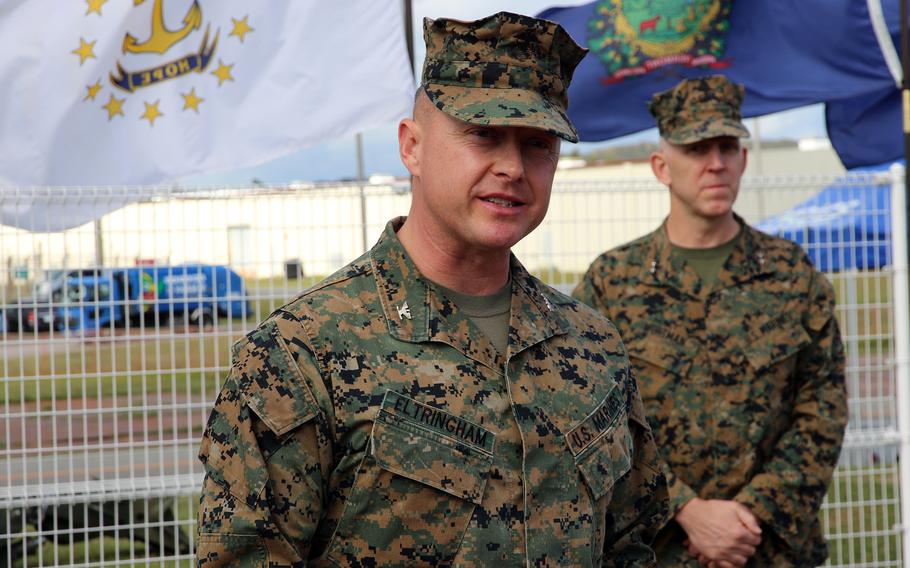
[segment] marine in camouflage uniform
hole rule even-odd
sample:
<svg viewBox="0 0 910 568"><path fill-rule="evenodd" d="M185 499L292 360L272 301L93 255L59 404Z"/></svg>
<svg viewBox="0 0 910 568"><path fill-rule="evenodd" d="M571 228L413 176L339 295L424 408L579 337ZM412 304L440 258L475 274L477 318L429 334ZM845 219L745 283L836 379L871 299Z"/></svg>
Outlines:
<svg viewBox="0 0 910 568"><path fill-rule="evenodd" d="M815 566L825 561L827 550L817 516L838 458L847 417L843 349L836 319L833 288L796 244L752 229L728 208L722 211L740 226L730 253L713 282L704 282L699 273L676 252L668 235L667 222L651 234L607 252L595 260L573 295L607 315L619 328L630 358L668 479L673 516L694 498L729 500L745 505L761 523L761 540L748 566ZM657 119L661 137L681 151L706 152L686 146L748 135L738 113L744 91L721 76L684 82L654 97L650 109ZM686 549L687 534L675 520L663 528L655 543L659 564L668 566L699 565ZM671 218L680 203L671 204Z"/></svg>
<svg viewBox="0 0 910 568"><path fill-rule="evenodd" d="M378 243L361 257L279 309L235 346L232 367L209 420L200 453L206 472L199 511L198 566L438 566L653 566L650 542L667 513L666 480L659 471L657 452L617 329L595 311L539 282L505 249L509 303L507 348L501 352L439 284L424 275L402 236L412 217L391 220ZM524 126L568 137L575 131L564 117L566 85L583 53L556 24L502 12L474 23L439 20L425 24L429 55L422 89L445 114L462 111L461 120L494 120L503 128L513 123L495 113L512 105L507 114ZM490 105L482 106L457 90L489 88ZM434 70L460 65L464 70L439 83ZM415 174L414 200L426 181ZM538 125L526 114L547 115ZM495 128L482 136L508 136ZM549 101L550 109L534 104L536 99Z"/></svg>

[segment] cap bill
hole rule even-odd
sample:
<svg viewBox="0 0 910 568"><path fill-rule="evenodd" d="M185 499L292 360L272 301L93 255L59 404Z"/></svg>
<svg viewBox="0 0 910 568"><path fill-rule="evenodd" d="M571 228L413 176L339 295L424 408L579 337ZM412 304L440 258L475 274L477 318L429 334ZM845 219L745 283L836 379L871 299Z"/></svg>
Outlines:
<svg viewBox="0 0 910 568"><path fill-rule="evenodd" d="M668 136L663 137L670 142L676 144L688 144L716 137L729 136L740 138L746 138L750 137L749 131L745 128L741 122L734 119L718 117L712 117L677 130Z"/></svg>
<svg viewBox="0 0 910 568"><path fill-rule="evenodd" d="M497 126L515 126L533 128L544 130L573 143L578 142L577 131L559 105L550 102L536 91L514 88L466 87L431 82L424 86L424 90L433 104L442 111L460 120L473 124Z"/></svg>

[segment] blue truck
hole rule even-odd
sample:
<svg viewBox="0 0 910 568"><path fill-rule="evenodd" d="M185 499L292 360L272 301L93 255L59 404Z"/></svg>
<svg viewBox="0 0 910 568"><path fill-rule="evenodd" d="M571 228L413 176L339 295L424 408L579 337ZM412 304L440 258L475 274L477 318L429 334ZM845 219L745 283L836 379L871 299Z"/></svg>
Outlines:
<svg viewBox="0 0 910 568"><path fill-rule="evenodd" d="M0 306L3 316L0 320L0 330L12 333L19 331L46 331L50 329L48 322L52 315L48 311L48 304L60 304L63 300L63 281L68 277L83 276L97 276L104 269L94 268L72 269L67 270L55 269L45 271L45 279L35 285L31 296L14 299L9 304ZM39 310L43 313L40 319L36 315Z"/></svg>
<svg viewBox="0 0 910 568"><path fill-rule="evenodd" d="M252 310L243 279L227 266L194 264L174 266L148 266L70 271L63 273L50 283L44 283L44 296L38 300L22 303L16 315L17 324L27 331L50 329L61 331L75 331L94 330L110 326L139 325L145 322L150 325L179 321L203 327L213 325L218 317L246 317Z"/></svg>

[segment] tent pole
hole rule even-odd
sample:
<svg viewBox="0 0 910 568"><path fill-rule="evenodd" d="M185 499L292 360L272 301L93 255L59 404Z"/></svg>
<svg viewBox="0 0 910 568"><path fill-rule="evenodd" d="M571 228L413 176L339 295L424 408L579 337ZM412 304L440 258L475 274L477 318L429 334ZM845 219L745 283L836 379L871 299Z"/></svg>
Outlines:
<svg viewBox="0 0 910 568"><path fill-rule="evenodd" d="M900 44L902 75L901 79L903 132L905 161L904 166L892 165L892 250L894 269L894 338L895 378L897 387L899 432L901 436L900 484L901 508L902 558L910 557L910 285L908 281L908 267L910 260L910 180L905 169L910 165L910 33L908 29L908 0L900 0Z"/></svg>
<svg viewBox="0 0 910 568"><path fill-rule="evenodd" d="M908 0L900 0L900 35L902 76L901 80L902 100L902 108L905 167L910 167L910 31L908 31L908 19L910 19L910 10L908 10ZM905 176L905 185L906 195L910 196L910 176ZM910 219L910 199L906 199L905 206L906 219ZM907 227L908 240L910 240L910 222Z"/></svg>
<svg viewBox="0 0 910 568"><path fill-rule="evenodd" d="M901 534L903 555L905 559L910 553L910 458L910 376L910 297L908 293L908 249L905 182L905 167L895 163L890 169L892 182L891 195L893 280L893 295L894 323L892 352L895 364L895 379L897 399L898 427L901 441L899 467L900 484Z"/></svg>
<svg viewBox="0 0 910 568"><path fill-rule="evenodd" d="M910 19L910 9L908 9L908 0L900 0L900 35L902 76L901 80L902 98L902 108L905 168L910 166L910 31L908 31L908 19ZM905 192L905 219L910 219L910 176L905 176L904 184ZM907 238L910 242L910 222L908 222L906 228ZM910 265L910 256L906 259Z"/></svg>

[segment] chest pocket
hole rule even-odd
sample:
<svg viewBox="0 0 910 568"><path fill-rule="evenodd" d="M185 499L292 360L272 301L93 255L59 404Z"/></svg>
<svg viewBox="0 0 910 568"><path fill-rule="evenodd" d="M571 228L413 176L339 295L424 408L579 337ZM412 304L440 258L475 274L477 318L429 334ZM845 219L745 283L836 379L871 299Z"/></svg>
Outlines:
<svg viewBox="0 0 910 568"><path fill-rule="evenodd" d="M746 357L755 371L763 371L781 363L790 358L794 359L791 363L795 364L795 355L811 343L810 337L798 319L789 314L782 314L764 322L753 322L749 325L748 336L748 344L745 348Z"/></svg>
<svg viewBox="0 0 910 568"><path fill-rule="evenodd" d="M373 564L383 566L412 565L449 565L455 557L476 505L481 502L492 462L495 435L484 428L441 410L388 391L373 426L369 447L359 468L329 550L329 557L344 566Z"/></svg>
<svg viewBox="0 0 910 568"><path fill-rule="evenodd" d="M624 337L627 343L626 347L631 358L637 359L652 366L667 370L684 377L690 368L693 357L697 354L699 344L694 340L689 340L682 342L667 337L658 330L648 329L642 333L630 334L628 338Z"/></svg>
<svg viewBox="0 0 910 568"><path fill-rule="evenodd" d="M651 413L655 410L650 405L655 404L663 392L672 387L674 381L687 377L699 349L698 342L691 338L682 343L667 337L658 330L648 328L637 333L633 332L624 338L642 398Z"/></svg>
<svg viewBox="0 0 910 568"><path fill-rule="evenodd" d="M611 491L615 483L631 469L632 457L632 439L622 390L615 384L598 408L566 434L566 440L575 458L576 463L595 501L599 500Z"/></svg>
<svg viewBox="0 0 910 568"><path fill-rule="evenodd" d="M632 469L633 441L625 408L625 398L622 390L615 384L595 411L567 432L566 440L581 476L590 493L592 503L594 536L592 545L595 552L595 565L600 565L599 554L603 551L606 532L607 511L615 484Z"/></svg>

